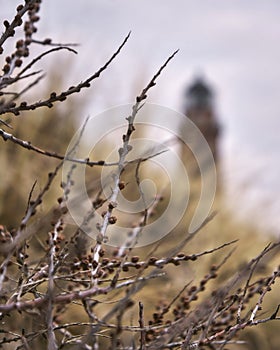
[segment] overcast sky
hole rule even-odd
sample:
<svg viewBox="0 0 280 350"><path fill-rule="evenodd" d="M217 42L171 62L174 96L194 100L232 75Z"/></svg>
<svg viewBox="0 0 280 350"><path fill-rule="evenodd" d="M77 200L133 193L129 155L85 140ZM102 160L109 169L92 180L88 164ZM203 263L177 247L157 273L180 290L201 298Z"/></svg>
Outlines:
<svg viewBox="0 0 280 350"><path fill-rule="evenodd" d="M183 103L183 90L196 74L203 74L215 90L217 113L224 130L221 145L223 166L228 191L232 193L232 202L234 206L239 206L240 201L250 203L252 208L250 213L255 216L254 207L262 207L262 217L266 217L275 229L279 223L280 195L279 167L280 93L280 20L280 2L273 0L172 0L107 0L91 1L49 0L43 1L39 31L42 37L51 37L58 42L80 42L79 55L73 61L74 65L68 77L73 82L81 80L99 67L120 43L128 32L132 30L132 36L120 56L103 76L97 86L96 90L92 89L92 102L86 106L84 113L91 115L109 107L132 101L135 95L145 84L166 58L176 49L180 49L179 53L158 81L158 85L149 96L149 101L181 111ZM6 7L19 2L0 0L2 13L10 13Z"/></svg>

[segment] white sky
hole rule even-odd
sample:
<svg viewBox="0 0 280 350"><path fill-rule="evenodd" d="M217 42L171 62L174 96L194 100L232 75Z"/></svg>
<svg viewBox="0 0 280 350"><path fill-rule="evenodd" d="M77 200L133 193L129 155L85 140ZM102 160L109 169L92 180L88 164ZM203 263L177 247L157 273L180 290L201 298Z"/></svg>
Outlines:
<svg viewBox="0 0 280 350"><path fill-rule="evenodd" d="M259 217L277 231L280 203L279 158L280 102L280 2L273 0L152 0L81 0L77 1L63 0L43 0L38 38L51 37L57 42L77 42L81 44L78 57L73 58L74 65L67 78L71 84L84 78L97 69L118 46L128 32L132 30L132 36L121 54L96 85L91 88L92 102L87 105L81 118L101 111L109 107L132 101L135 95L146 83L163 62L177 47L181 51L160 78L157 85L149 96L149 101L180 110L183 103L183 90L195 74L202 72L216 91L216 101L218 117L223 127L223 136L221 143L223 166L227 188L232 197L231 203L235 207L240 207L240 203L248 203L252 208L250 214L255 216L255 207L262 208ZM1 12L11 17L14 5L20 2L0 0ZM68 60L68 55L63 53L59 61Z"/></svg>

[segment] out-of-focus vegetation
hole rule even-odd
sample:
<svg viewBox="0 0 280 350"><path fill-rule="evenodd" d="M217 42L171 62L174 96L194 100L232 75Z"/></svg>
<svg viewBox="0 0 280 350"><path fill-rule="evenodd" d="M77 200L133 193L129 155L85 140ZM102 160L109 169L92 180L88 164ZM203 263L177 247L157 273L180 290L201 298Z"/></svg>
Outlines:
<svg viewBox="0 0 280 350"><path fill-rule="evenodd" d="M25 211L29 194L35 182L37 182L36 186L40 187L46 179L46 175L52 170L55 163L52 159L29 152L26 150L11 142L1 140L1 163L0 208L0 222L4 222L8 229L12 229L18 225ZM54 150L60 154L64 154L78 122L75 118L78 114L77 110L75 111L70 104L67 108L63 109L53 108L52 110L46 109L41 110L35 117L32 113L26 112L22 116L13 119L13 132L18 138L29 141L33 144L43 149ZM45 209L51 208L52 202L58 194L57 190L50 189L48 199L45 204Z"/></svg>

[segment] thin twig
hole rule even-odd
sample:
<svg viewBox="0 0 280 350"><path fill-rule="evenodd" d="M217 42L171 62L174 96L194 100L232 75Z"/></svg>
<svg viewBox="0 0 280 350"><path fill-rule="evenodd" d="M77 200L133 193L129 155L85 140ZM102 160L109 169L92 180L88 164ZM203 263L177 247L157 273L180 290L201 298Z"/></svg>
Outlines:
<svg viewBox="0 0 280 350"><path fill-rule="evenodd" d="M51 93L50 98L30 104L20 104L19 106L12 108L3 108L0 114L8 113L12 113L18 116L21 111L32 110L42 107L47 107L51 108L55 102L67 100L66 99L68 96L81 91L81 89L90 87L92 81L99 77L103 71L105 71L111 63L119 54L122 49L126 43L130 35L130 32L126 37L122 43L105 64L101 68L88 78L84 81L75 86L72 86L67 90L58 94L56 93ZM63 49L62 47L57 47L47 51L47 53ZM63 48L71 51L74 52L76 51L68 47L67 47ZM22 73L26 71L26 69L24 69ZM29 64L34 64L33 61Z"/></svg>
<svg viewBox="0 0 280 350"><path fill-rule="evenodd" d="M144 307L142 302L139 302L139 325L141 329L140 334L140 350L146 350L145 339L145 334L144 325L145 327L144 318Z"/></svg>
<svg viewBox="0 0 280 350"><path fill-rule="evenodd" d="M130 142L131 136L135 130L134 123L136 117L138 112L142 107L142 103L147 97L147 93L152 87L156 85L156 79L158 78L162 71L173 58L177 54L178 50L172 54L160 68L148 84L136 98L136 102L132 107L132 111L130 116L126 118L127 122L127 128L126 132L123 136L122 145L118 150L119 154L119 158L117 170L113 175L114 183L111 196L109 198L109 204L108 206L102 222L96 244L93 251L93 259L96 263L96 267L92 270L92 275L93 281L96 274L100 267L99 260L103 242L106 236L107 229L110 223L112 223L112 214L114 210L117 206L117 198L120 190L119 186L120 180L121 175L125 167L125 163L127 155L132 149Z"/></svg>

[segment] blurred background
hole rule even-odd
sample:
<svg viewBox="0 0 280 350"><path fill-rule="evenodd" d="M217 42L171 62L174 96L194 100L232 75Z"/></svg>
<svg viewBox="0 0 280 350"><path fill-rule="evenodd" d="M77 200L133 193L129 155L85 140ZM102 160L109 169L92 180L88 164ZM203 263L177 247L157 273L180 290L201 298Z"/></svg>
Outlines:
<svg viewBox="0 0 280 350"><path fill-rule="evenodd" d="M186 87L198 75L202 75L214 89L216 96L216 113L222 128L220 143L220 158L225 190L230 199L229 203L241 218L253 217L255 221L257 211L258 224L278 233L280 201L279 162L280 94L280 48L278 44L280 33L280 25L279 21L280 3L273 1L245 1L240 0L216 1L176 1L171 3L165 0L150 1L146 0L137 1L119 0L89 2L84 0L77 5L72 2L49 0L43 4L42 11L46 13L40 26L42 36L56 32L56 39L60 42L80 42L79 55L69 79L78 79L95 70L120 42L130 29L133 35L121 55L109 69L110 80L105 73L98 83L97 93L92 89L89 102L83 115L96 113L112 106L133 101L135 95L172 51L179 48L180 52L161 77L156 88L151 91L149 101L184 112L184 92ZM57 11L57 6L64 10ZM104 91L111 91L105 96Z"/></svg>
<svg viewBox="0 0 280 350"><path fill-rule="evenodd" d="M169 55L179 47L179 53L158 81L157 87L150 92L148 101L184 112L185 90L197 76L202 76L210 86L215 95L215 112L222 130L219 140L219 145L221 176L228 205L233 208L238 218L249 221L268 232L278 233L280 201L279 160L280 101L279 97L280 85L280 49L279 45L280 27L279 19L280 3L272 0L263 1L257 0L251 1L233 0L221 1L197 0L193 1L179 0L174 1L160 0L149 1L109 0L95 1L81 0L77 3L66 0L49 0L43 2L42 7L38 38L52 37L54 41L64 43L80 43L78 57L72 57L67 53L58 54L56 63L58 68L67 61L67 75L58 69L58 74L63 75L64 84L72 84L79 81L98 69L118 46L131 29L132 35L123 52L87 93L87 97L79 116L81 121L88 115L94 115L108 108L133 101L135 96ZM11 18L17 1L12 0L8 2L1 1L1 10L4 17ZM44 64L53 64L53 56L45 59Z"/></svg>

